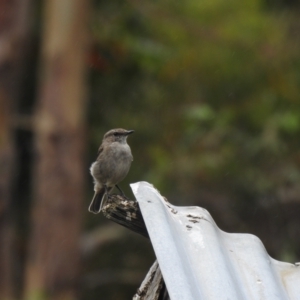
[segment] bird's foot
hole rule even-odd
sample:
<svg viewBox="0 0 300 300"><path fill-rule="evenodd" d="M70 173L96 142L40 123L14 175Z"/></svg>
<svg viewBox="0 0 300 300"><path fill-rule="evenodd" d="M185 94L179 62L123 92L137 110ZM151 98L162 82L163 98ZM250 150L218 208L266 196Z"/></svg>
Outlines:
<svg viewBox="0 0 300 300"><path fill-rule="evenodd" d="M128 198L125 194L121 194L122 197L127 200L130 200L130 198Z"/></svg>

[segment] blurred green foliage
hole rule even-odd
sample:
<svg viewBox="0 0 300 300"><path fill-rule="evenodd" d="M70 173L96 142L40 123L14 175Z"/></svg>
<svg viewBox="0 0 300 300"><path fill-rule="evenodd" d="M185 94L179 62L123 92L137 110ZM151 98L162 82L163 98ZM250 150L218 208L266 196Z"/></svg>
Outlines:
<svg viewBox="0 0 300 300"><path fill-rule="evenodd" d="M93 45L90 57L91 74L90 137L92 143L91 152L92 162L104 133L110 128L121 127L137 131L129 139L135 159L126 180L121 184L122 188L132 182L147 180L152 183L173 203L188 205L199 205L208 208L220 227L229 231L254 233L260 237L271 255L278 259L299 260L300 254L299 230L300 226L297 215L300 210L300 33L298 22L300 11L293 1L233 0L141 1L95 0L90 26L93 39ZM146 260L145 252L135 254Z"/></svg>
<svg viewBox="0 0 300 300"><path fill-rule="evenodd" d="M176 187L186 194L186 187L196 190L198 185L221 186L228 192L232 190L247 189L255 194L275 193L281 185L297 183L300 178L299 166L300 162L299 148L300 120L300 51L299 34L293 31L293 13L270 11L262 0L230 1L217 0L161 1L97 1L91 26L99 57L106 61L106 66L98 68L93 75L94 96L92 115L96 121L93 136L96 145L100 144L99 127L103 128L102 132L111 127L121 126L137 129L136 135L131 142L143 151L136 151L135 156L136 161L133 167L139 175L157 185L166 193Z"/></svg>

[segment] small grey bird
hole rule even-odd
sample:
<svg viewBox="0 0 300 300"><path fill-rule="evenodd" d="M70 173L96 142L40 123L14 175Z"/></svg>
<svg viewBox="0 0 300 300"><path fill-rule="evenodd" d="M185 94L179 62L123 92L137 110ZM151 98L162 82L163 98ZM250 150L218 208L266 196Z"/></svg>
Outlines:
<svg viewBox="0 0 300 300"><path fill-rule="evenodd" d="M95 193L91 203L88 209L91 212L96 214L100 212L103 206L105 197L116 186L123 196L125 196L124 194L117 184L123 180L129 171L133 158L130 147L127 143L127 136L135 131L131 130L127 130L119 128L120 129L113 129L107 132L104 136L101 144L98 150L98 156L96 161L91 165L90 170L92 176L94 180L94 189Z"/></svg>

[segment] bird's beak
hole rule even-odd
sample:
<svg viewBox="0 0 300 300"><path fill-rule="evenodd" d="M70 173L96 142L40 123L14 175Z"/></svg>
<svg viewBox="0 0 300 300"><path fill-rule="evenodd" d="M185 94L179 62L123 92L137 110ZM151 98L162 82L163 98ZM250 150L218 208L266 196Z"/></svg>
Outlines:
<svg viewBox="0 0 300 300"><path fill-rule="evenodd" d="M128 135L134 133L134 130L128 130L126 133L126 135Z"/></svg>

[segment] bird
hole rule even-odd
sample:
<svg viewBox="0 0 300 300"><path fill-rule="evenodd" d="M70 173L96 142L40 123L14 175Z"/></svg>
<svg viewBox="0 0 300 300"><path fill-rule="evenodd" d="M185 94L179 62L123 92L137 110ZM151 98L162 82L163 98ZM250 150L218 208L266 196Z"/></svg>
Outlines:
<svg viewBox="0 0 300 300"><path fill-rule="evenodd" d="M104 204L106 196L109 196L109 192L116 186L123 196L125 195L118 185L126 176L130 168L133 158L130 147L127 142L127 137L135 131L133 130L127 130L120 128L107 131L104 136L101 144L98 150L98 156L95 162L94 161L89 169L94 181L94 196L88 209L89 212L96 214L100 213Z"/></svg>

